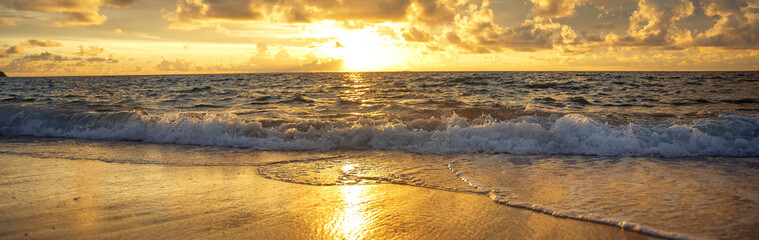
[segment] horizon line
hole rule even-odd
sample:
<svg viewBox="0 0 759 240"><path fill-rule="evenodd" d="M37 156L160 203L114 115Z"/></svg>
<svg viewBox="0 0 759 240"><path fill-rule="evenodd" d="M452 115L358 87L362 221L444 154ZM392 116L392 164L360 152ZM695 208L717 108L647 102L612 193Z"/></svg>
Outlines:
<svg viewBox="0 0 759 240"><path fill-rule="evenodd" d="M32 76L26 75L0 77L1 78L42 77L105 77L128 76L163 76L186 75L221 75L244 74L309 74L328 73L332 74L337 73L457 73L470 73L481 72L485 73L504 72L759 72L759 70L485 70L479 71L475 70L469 71L464 70L460 71L447 71L443 70L439 71L409 71L404 70L400 71L325 71L303 72L299 71L287 72L236 72L214 73L180 73L152 74L114 74L92 75L46 75Z"/></svg>

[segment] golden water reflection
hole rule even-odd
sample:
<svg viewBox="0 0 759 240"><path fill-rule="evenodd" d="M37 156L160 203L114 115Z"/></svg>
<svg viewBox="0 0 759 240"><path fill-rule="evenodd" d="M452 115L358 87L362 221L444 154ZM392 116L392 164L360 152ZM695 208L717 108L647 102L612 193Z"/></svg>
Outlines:
<svg viewBox="0 0 759 240"><path fill-rule="evenodd" d="M362 185L346 185L341 187L340 192L342 199L340 206L333 214L333 217L330 223L334 236L343 239L362 239L366 236L367 226L371 223L369 222L371 212L367 210L365 204L368 200L365 191L368 186ZM356 165L352 164L347 164L341 168L344 175L350 175L355 174L356 169Z"/></svg>
<svg viewBox="0 0 759 240"><path fill-rule="evenodd" d="M378 116L383 114L371 109L377 106L378 100L370 94L374 86L365 80L360 73L353 73L345 77L346 82L341 86L347 89L340 92L340 100L343 105L350 108L348 114L362 118L367 117L369 118Z"/></svg>
<svg viewBox="0 0 759 240"><path fill-rule="evenodd" d="M350 74L346 80L349 82L343 85L349 89L342 92L344 101L347 101L358 104L362 107L367 107L372 105L366 104L368 100L363 97L370 89L368 84L364 82L362 77L359 73Z"/></svg>

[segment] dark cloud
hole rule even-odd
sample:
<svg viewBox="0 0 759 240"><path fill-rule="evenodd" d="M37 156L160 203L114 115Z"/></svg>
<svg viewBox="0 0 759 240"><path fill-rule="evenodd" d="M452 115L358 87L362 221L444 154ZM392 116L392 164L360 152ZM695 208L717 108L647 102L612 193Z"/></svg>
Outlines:
<svg viewBox="0 0 759 240"><path fill-rule="evenodd" d="M415 20L428 25L435 25L452 23L458 10L457 7L459 1L451 0L417 0L411 9L411 13L413 13L413 20Z"/></svg>
<svg viewBox="0 0 759 240"><path fill-rule="evenodd" d="M81 62L73 62L82 60L81 58L75 57L67 57L47 52L42 52L42 53L26 55L11 61L8 65L4 66L9 72L24 73L62 73L68 71L73 71L73 67L79 64Z"/></svg>
<svg viewBox="0 0 759 240"><path fill-rule="evenodd" d="M59 47L63 46L61 43L49 40L44 40L46 41L35 39L29 39L21 44L24 46L29 47Z"/></svg>
<svg viewBox="0 0 759 240"><path fill-rule="evenodd" d="M552 49L557 45L574 41L575 34L570 27L554 22L550 19L538 16L525 20L519 27L513 28L508 28L502 27L495 23L492 10L490 10L487 2L485 2L478 8L471 8L467 15L457 19L458 34L453 35L449 33L447 37L448 41L452 43L459 42L458 46L476 53L486 53L506 49L510 49L516 51L532 51Z"/></svg>
<svg viewBox="0 0 759 240"><path fill-rule="evenodd" d="M7 57L7 55L15 54L19 54L24 52L23 47L59 47L63 45L61 43L49 40L44 41L36 39L29 39L25 41L15 45L10 46L6 49L0 49L0 57Z"/></svg>
<svg viewBox="0 0 759 240"><path fill-rule="evenodd" d="M107 59L99 57L92 57L85 59L86 61L91 62L103 62L107 61Z"/></svg>
<svg viewBox="0 0 759 240"><path fill-rule="evenodd" d="M105 0L105 6L111 7L124 8L129 7L133 5L140 0Z"/></svg>
<svg viewBox="0 0 759 240"><path fill-rule="evenodd" d="M308 22L320 20L348 21L354 24L358 22L368 22L372 23L385 22L401 22L412 21L430 25L446 24L452 23L459 5L456 0L372 0L354 1L332 0L244 0L240 1L226 0L178 0L176 9L164 16L171 26L177 28L191 29L204 26L211 22L223 20L230 21L269 21L292 22Z"/></svg>
<svg viewBox="0 0 759 240"><path fill-rule="evenodd" d="M688 0L641 0L638 4L638 8L629 19L630 23L627 36L622 38L621 44L625 45L642 46L670 46L680 44L684 44L691 32L683 31L677 27L676 22L693 14L694 6L692 2Z"/></svg>
<svg viewBox="0 0 759 240"><path fill-rule="evenodd" d="M576 7L586 3L615 2L625 2L625 0L531 0L534 4L530 14L537 17L525 20L521 26L512 28L502 27L495 23L486 1L477 9L458 16L456 33L446 33L445 38L451 43L473 52L488 52L509 49L517 51L531 51L560 48L565 52L589 51L595 47L614 46L653 48L664 50L679 50L692 47L707 46L730 48L745 48L754 49L759 48L759 0L703 0L697 5L691 0L639 0L636 8L629 17L629 25L625 35L619 36L613 33L603 36L584 33L577 35L570 26L555 23L551 18L574 16ZM678 22L693 15L697 7L701 7L705 15L715 21L713 27L705 32L695 34L692 30L680 28ZM612 23L600 23L593 28L598 29L614 29Z"/></svg>
<svg viewBox="0 0 759 240"><path fill-rule="evenodd" d="M554 18L565 17L571 16L575 14L575 8L580 5L588 1L589 0L529 0L534 4L531 13L535 15Z"/></svg>
<svg viewBox="0 0 759 240"><path fill-rule="evenodd" d="M14 45L12 46L11 46L6 49L0 49L0 56L8 55L13 54L18 54L23 53L23 49L18 45Z"/></svg>
<svg viewBox="0 0 759 240"><path fill-rule="evenodd" d="M455 32L451 31L452 32L447 32L445 37L448 42L452 44L459 44L463 41L461 39Z"/></svg>
<svg viewBox="0 0 759 240"><path fill-rule="evenodd" d="M751 49L759 49L759 1L753 0L702 0L699 5L689 0L641 0L638 4L638 9L633 12L629 19L630 24L626 36L618 37L612 34L607 38L612 40L608 44L613 46L654 47L664 50L679 50L692 47L713 47ZM682 20L693 15L696 11L696 7L700 7L704 14L715 22L706 32L696 33L688 29L681 29L677 23Z"/></svg>
<svg viewBox="0 0 759 240"><path fill-rule="evenodd" d="M701 5L706 15L717 20L712 28L703 33L697 34L696 43L701 46L709 46L733 48L759 48L759 1L733 0L702 0Z"/></svg>
<svg viewBox="0 0 759 240"><path fill-rule="evenodd" d="M2 4L16 10L52 13L60 13L66 16L62 19L54 19L53 26L68 26L91 25L99 25L104 23L107 19L106 15L101 15L99 11L101 7L113 7L118 8L129 7L138 1L136 0L10 0Z"/></svg>
<svg viewBox="0 0 759 240"><path fill-rule="evenodd" d="M20 61L65 61L78 60L82 60L79 58L70 58L59 55L54 54L47 52L43 52L43 53L27 55L13 61L19 60Z"/></svg>

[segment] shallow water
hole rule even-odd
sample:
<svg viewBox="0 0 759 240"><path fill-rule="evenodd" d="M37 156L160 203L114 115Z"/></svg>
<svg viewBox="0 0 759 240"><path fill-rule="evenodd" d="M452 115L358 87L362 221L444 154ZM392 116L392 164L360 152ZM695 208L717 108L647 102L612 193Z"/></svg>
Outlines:
<svg viewBox="0 0 759 240"><path fill-rule="evenodd" d="M759 72L465 72L461 73L321 73L22 78L8 78L0 82L0 154L48 158L146 164L204 166L254 166L259 176L281 181L311 185L398 184L469 194L481 194L497 203L559 216L618 226L656 236L676 238L748 238L759 234L759 137Z"/></svg>

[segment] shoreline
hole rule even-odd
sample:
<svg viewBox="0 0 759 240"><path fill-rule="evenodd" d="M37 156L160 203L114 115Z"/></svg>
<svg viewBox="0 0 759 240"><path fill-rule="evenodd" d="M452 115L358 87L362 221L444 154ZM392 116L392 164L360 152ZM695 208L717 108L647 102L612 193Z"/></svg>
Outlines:
<svg viewBox="0 0 759 240"><path fill-rule="evenodd" d="M0 207L0 237L14 239L29 237L34 238L228 238L236 237L284 239L387 238L391 237L414 238L546 238L585 239L589 237L623 239L646 239L652 237L611 226L557 217L498 204L479 194L468 194L393 184L319 186L291 183L268 179L257 175L255 166L178 166L145 164L111 163L90 160L46 159L0 153L0 192L3 200Z"/></svg>

